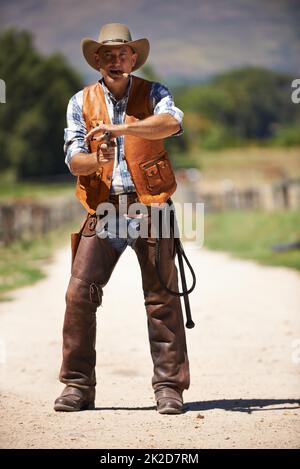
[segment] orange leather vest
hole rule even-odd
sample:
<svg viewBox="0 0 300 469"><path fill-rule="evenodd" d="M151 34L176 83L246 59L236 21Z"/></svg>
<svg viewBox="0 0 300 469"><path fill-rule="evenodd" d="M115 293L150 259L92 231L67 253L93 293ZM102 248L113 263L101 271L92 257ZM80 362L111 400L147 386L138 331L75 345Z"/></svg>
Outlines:
<svg viewBox="0 0 300 469"><path fill-rule="evenodd" d="M140 202L147 205L154 203L164 203L174 192L177 186L174 173L162 139L158 140L150 140L138 137L126 135L124 139L124 156ZM94 214L99 203L108 200L112 179L114 161L112 160L101 167L93 174L86 176L79 176L77 180L76 195L88 212ZM144 119L153 114L150 99L151 82L132 75L132 83L127 105L125 122L129 123ZM100 83L98 82L85 88L83 92L83 116L86 123L87 131L89 131L99 123L111 124L105 100L104 92ZM98 141L90 141L90 151L95 153Z"/></svg>

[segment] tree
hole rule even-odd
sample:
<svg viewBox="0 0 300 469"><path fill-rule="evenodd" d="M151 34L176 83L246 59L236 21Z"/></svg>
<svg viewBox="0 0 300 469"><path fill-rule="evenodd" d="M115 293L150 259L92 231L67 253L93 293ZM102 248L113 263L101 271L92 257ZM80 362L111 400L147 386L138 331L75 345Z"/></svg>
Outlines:
<svg viewBox="0 0 300 469"><path fill-rule="evenodd" d="M207 83L196 85L186 89L181 89L175 92L176 100L185 113L190 113L206 123L205 128L201 129L195 137L192 127L187 124L187 134L198 140L199 145L206 147L222 147L252 140L260 140L267 141L274 137L281 127L288 128L300 120L300 109L291 102L291 76L258 67L248 67L242 69L230 71L213 78Z"/></svg>
<svg viewBox="0 0 300 469"><path fill-rule="evenodd" d="M68 171L64 163L63 146L63 131L66 122L65 118L67 103L71 96L82 87L82 82L79 76L70 66L61 54L54 54L45 58L34 49L32 36L29 32L10 29L0 35L0 61L1 77L6 83L7 90L6 94L7 100L6 104L0 106L0 144L1 150L0 169L5 170L11 168L15 170L18 179L58 174Z"/></svg>

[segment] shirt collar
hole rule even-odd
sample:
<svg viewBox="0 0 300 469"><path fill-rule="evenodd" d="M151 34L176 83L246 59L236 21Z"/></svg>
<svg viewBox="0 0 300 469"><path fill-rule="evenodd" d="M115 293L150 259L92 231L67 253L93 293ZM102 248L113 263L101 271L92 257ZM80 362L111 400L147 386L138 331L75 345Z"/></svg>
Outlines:
<svg viewBox="0 0 300 469"><path fill-rule="evenodd" d="M106 95L114 104L118 102L123 102L127 100L129 95L132 83L132 77L130 74L128 84L125 95L119 100L117 100L107 87L104 81L103 77L99 80Z"/></svg>

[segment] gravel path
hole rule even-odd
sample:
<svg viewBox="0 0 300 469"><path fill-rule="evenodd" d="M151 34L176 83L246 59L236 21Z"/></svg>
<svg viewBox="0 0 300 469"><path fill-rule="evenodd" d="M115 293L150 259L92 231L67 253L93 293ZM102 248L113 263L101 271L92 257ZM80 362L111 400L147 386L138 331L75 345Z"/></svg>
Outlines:
<svg viewBox="0 0 300 469"><path fill-rule="evenodd" d="M21 289L13 294L14 301L0 303L0 362L1 393L0 446L4 448L227 448L237 447L300 448L300 319L300 274L284 268L262 267L250 262L233 259L225 254L212 252L189 245L185 249L196 271L198 286L190 297L196 329L186 330L191 368L191 388L184 394L187 410L183 415L163 416L155 411L151 382L152 370L138 263L133 252L129 247L121 258L104 293L103 306L98 309L97 382L96 410L77 413L56 413L52 410L53 402L64 386L57 381L61 358L61 333L64 310L64 296L70 271L70 253L68 247L58 251L53 262L47 267L48 277L35 285Z"/></svg>

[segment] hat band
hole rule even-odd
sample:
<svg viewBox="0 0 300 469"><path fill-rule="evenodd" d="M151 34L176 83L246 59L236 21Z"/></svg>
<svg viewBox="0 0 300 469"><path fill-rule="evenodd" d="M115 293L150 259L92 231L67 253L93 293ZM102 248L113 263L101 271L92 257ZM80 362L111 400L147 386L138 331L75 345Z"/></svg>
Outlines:
<svg viewBox="0 0 300 469"><path fill-rule="evenodd" d="M125 43L129 42L129 41L122 39L111 39L103 41L102 40L102 44L105 44L111 42L120 42Z"/></svg>

